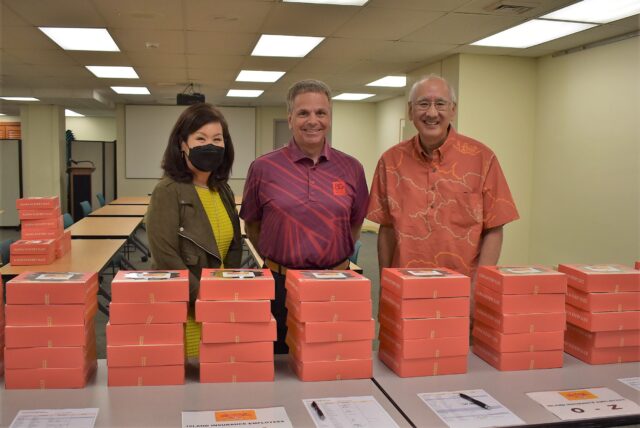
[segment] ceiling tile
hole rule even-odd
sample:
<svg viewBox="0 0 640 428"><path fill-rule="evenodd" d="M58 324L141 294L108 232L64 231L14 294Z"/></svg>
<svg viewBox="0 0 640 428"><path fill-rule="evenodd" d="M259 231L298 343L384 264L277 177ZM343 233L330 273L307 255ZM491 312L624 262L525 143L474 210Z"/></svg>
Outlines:
<svg viewBox="0 0 640 428"><path fill-rule="evenodd" d="M271 3L256 1L240 0L219 0L215 1L207 0L190 0L185 2L187 29L191 31L239 32L258 32L265 18L273 6Z"/></svg>
<svg viewBox="0 0 640 428"><path fill-rule="evenodd" d="M113 29L111 33L121 50L135 52L154 52L166 54L177 53L184 53L185 49L185 42L184 31L180 30L152 30L130 29ZM149 48L145 46L147 42L160 44L157 48Z"/></svg>
<svg viewBox="0 0 640 428"><path fill-rule="evenodd" d="M445 12L454 10L469 2L469 0L403 0L400 2L397 0L370 0L366 6L369 7L377 7L396 8L400 7L407 10L439 11L443 11Z"/></svg>
<svg viewBox="0 0 640 428"><path fill-rule="evenodd" d="M108 23L108 28L135 29L180 30L184 29L183 21L184 17L183 10L183 1L171 0L92 0L99 12L104 16Z"/></svg>
<svg viewBox="0 0 640 428"><path fill-rule="evenodd" d="M82 0L56 0L52 2L48 0L3 0L4 3L24 20L35 26L66 27L105 27L107 23L94 7L90 1ZM58 13L63 10L65 13Z"/></svg>
<svg viewBox="0 0 640 428"><path fill-rule="evenodd" d="M397 40L410 33L443 16L444 12L434 12L410 10L398 8L366 8L350 20L332 35L336 37L367 39L388 40L392 41ZM401 22L403 25L389 25L390 22Z"/></svg>
<svg viewBox="0 0 640 428"><path fill-rule="evenodd" d="M189 31L186 34L187 54L200 54L215 55L219 54L228 55L249 55L252 51L259 37L256 33L233 33L217 32Z"/></svg>
<svg viewBox="0 0 640 428"><path fill-rule="evenodd" d="M404 37L402 41L410 41L428 43L459 44L459 45L473 42L511 27L524 21L521 17L453 13L445 16Z"/></svg>
<svg viewBox="0 0 640 428"><path fill-rule="evenodd" d="M355 7L334 6L328 5L313 5L289 3L275 4L260 29L260 33L267 34L299 35L314 36L327 36L331 35L351 18L362 12L361 8Z"/></svg>
<svg viewBox="0 0 640 428"><path fill-rule="evenodd" d="M187 55L187 64L189 69L200 68L206 68L212 70L228 70L232 71L236 70L239 71L244 57L240 55Z"/></svg>
<svg viewBox="0 0 640 428"><path fill-rule="evenodd" d="M4 52L11 55L15 58L26 64L37 65L78 65L77 61L76 61L65 52L61 50L28 50L22 49L18 50L8 49ZM5 58L3 53L3 63Z"/></svg>

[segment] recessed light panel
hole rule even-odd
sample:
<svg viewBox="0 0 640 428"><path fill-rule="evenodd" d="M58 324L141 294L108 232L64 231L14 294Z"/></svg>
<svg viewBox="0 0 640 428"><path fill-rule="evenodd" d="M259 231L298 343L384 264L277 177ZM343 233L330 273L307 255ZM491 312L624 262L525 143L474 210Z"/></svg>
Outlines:
<svg viewBox="0 0 640 428"><path fill-rule="evenodd" d="M85 117L85 115L80 114L74 111L67 109L65 109L65 116L68 117Z"/></svg>
<svg viewBox="0 0 640 428"><path fill-rule="evenodd" d="M254 98L259 96L265 91L261 90L248 90L230 89L226 95L228 97L245 97L249 98L254 97Z"/></svg>
<svg viewBox="0 0 640 428"><path fill-rule="evenodd" d="M304 57L320 43L324 40L324 37L294 36L278 35L262 35L255 47L251 55L256 56L283 57Z"/></svg>
<svg viewBox="0 0 640 428"><path fill-rule="evenodd" d="M96 77L103 78L122 78L135 79L140 78L132 67L124 66L86 66L87 69L93 73Z"/></svg>
<svg viewBox="0 0 640 428"><path fill-rule="evenodd" d="M482 46L502 47L513 48L527 48L575 33L596 26L594 24L554 21L536 19L524 23L473 43L471 45Z"/></svg>
<svg viewBox="0 0 640 428"><path fill-rule="evenodd" d="M547 19L596 23L607 23L634 15L640 13L640 0L584 0L543 16L541 18Z"/></svg>
<svg viewBox="0 0 640 428"><path fill-rule="evenodd" d="M375 96L375 94L363 93L343 93L341 94L333 97L332 99L337 100L345 100L356 101L366 99Z"/></svg>
<svg viewBox="0 0 640 428"><path fill-rule="evenodd" d="M406 76L387 76L367 84L367 86L388 87L406 87Z"/></svg>
<svg viewBox="0 0 640 428"><path fill-rule="evenodd" d="M48 27L38 27L43 32L63 49L68 50L93 51L120 51L118 47L106 29L102 28L70 28Z"/></svg>
<svg viewBox="0 0 640 428"><path fill-rule="evenodd" d="M111 89L115 91L116 93L121 94L144 95L148 95L150 94L149 90L145 87L139 87L117 86L111 86Z"/></svg>
<svg viewBox="0 0 640 428"><path fill-rule="evenodd" d="M239 74L236 79L236 81L251 82L266 82L270 83L275 82L281 78L285 73L281 71L267 71L245 70L241 70Z"/></svg>
<svg viewBox="0 0 640 428"><path fill-rule="evenodd" d="M298 3L322 4L337 5L360 6L362 6L370 0L283 0L283 2Z"/></svg>
<svg viewBox="0 0 640 428"><path fill-rule="evenodd" d="M0 97L2 99L9 101L22 101L29 102L40 101L39 99L31 97Z"/></svg>

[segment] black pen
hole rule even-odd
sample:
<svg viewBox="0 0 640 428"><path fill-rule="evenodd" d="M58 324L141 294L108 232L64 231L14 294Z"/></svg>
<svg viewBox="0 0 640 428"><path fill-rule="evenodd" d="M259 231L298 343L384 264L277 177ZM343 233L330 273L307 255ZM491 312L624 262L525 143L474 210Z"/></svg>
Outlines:
<svg viewBox="0 0 640 428"><path fill-rule="evenodd" d="M459 396L465 400L466 400L478 406L487 410L490 409L490 406L478 400L463 393L459 393Z"/></svg>
<svg viewBox="0 0 640 428"><path fill-rule="evenodd" d="M321 410L318 405L315 401L311 401L311 406L315 411L320 419L323 420L325 419L325 415L324 414Z"/></svg>

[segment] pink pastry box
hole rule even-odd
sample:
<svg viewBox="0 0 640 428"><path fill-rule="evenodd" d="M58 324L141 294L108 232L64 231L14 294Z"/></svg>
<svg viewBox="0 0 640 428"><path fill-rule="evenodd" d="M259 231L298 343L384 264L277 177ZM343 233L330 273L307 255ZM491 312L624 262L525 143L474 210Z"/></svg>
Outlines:
<svg viewBox="0 0 640 428"><path fill-rule="evenodd" d="M381 298L381 305L387 305L390 309L398 314L400 318L436 318L459 317L469 317L470 305L469 297L464 297L416 299L403 299L385 289L382 289Z"/></svg>
<svg viewBox="0 0 640 428"><path fill-rule="evenodd" d="M523 313L505 314L491 309L486 306L476 302L474 313L474 320L479 321L496 330L506 334L517 333L557 331L564 329L566 324L566 314L563 308L562 312L540 313Z"/></svg>
<svg viewBox="0 0 640 428"><path fill-rule="evenodd" d="M56 272L22 272L7 283L7 303L18 305L38 304L42 305L71 304L82 304L92 301L97 292L98 284L98 273Z"/></svg>
<svg viewBox="0 0 640 428"><path fill-rule="evenodd" d="M201 276L199 294L198 298L202 300L273 300L275 297L275 286L273 277L270 270L266 269L203 269Z"/></svg>
<svg viewBox="0 0 640 428"><path fill-rule="evenodd" d="M375 333L375 321L372 319L355 321L301 322L296 319L292 316L288 316L287 321L288 331L300 341L306 343L340 342L344 341L373 340Z"/></svg>
<svg viewBox="0 0 640 428"><path fill-rule="evenodd" d="M288 270L286 278L286 286L288 298L297 301L359 301L370 300L371 287L370 280L354 271L346 270L341 271L337 270Z"/></svg>
<svg viewBox="0 0 640 428"><path fill-rule="evenodd" d="M558 270L567 274L568 280L568 285L581 291L586 292L636 292L640 291L640 271L627 266L616 264L602 264L598 265L576 264L559 264Z"/></svg>
<svg viewBox="0 0 640 428"><path fill-rule="evenodd" d="M415 268L411 269L401 268L386 268L382 270L381 287L404 299L429 298L464 297L469 297L470 293L470 279L466 276L446 268Z"/></svg>
<svg viewBox="0 0 640 428"><path fill-rule="evenodd" d="M112 298L112 302L127 303L183 302L189 302L189 273L187 269L183 270L128 271L120 270L113 279L111 284Z"/></svg>
<svg viewBox="0 0 640 428"><path fill-rule="evenodd" d="M265 322L202 322L202 342L207 344L224 343L239 343L275 341L277 338L277 328L275 319L272 316L269 321Z"/></svg>
<svg viewBox="0 0 640 428"><path fill-rule="evenodd" d="M467 372L467 363L468 359L467 355L454 356L450 357L426 358L420 358L412 359L402 358L399 352L394 352L393 348L389 348L381 344L378 354L378 358L388 367L400 377L411 377L434 376L454 374L462 374Z"/></svg>
<svg viewBox="0 0 640 428"><path fill-rule="evenodd" d="M566 275L550 268L543 266L534 265L530 266L480 266L478 269L478 283L496 292L503 294L561 294L566 292L567 282Z"/></svg>
<svg viewBox="0 0 640 428"><path fill-rule="evenodd" d="M565 304L565 293L547 294L502 294L477 283L475 291L475 303L483 305L495 311L506 314L541 313L553 313L562 312Z"/></svg>

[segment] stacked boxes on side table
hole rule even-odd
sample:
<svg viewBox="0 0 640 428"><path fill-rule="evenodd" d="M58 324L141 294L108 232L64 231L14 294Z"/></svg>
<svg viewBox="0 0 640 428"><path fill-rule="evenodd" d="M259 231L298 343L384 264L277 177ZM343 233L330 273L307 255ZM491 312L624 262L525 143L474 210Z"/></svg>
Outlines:
<svg viewBox="0 0 640 428"><path fill-rule="evenodd" d="M470 279L466 276L445 268L406 268L402 269L387 268L382 271L381 286L382 290L379 310L380 332L379 358L400 377L428 376L466 373L469 347Z"/></svg>
<svg viewBox="0 0 640 428"><path fill-rule="evenodd" d="M289 349L291 367L302 381L315 381L368 378L372 377L372 341L376 327L372 318L371 285L368 279L352 271L324 270L288 270L286 276L286 304L288 311L287 323L289 327L286 339Z"/></svg>
<svg viewBox="0 0 640 428"><path fill-rule="evenodd" d="M480 266L478 270L475 298L473 337L473 352L488 363L501 371L541 369L563 367L563 340L566 316L564 309L567 280L565 275L547 267L541 266L520 266L514 267Z"/></svg>
<svg viewBox="0 0 640 428"><path fill-rule="evenodd" d="M5 344L4 337L4 294L2 278L0 276L0 376L4 375L4 342Z"/></svg>
<svg viewBox="0 0 640 428"><path fill-rule="evenodd" d="M5 370L5 388L10 389L33 389L82 388L95 372L97 365L94 319L97 309L98 278L96 273L74 273L24 272L6 283Z"/></svg>
<svg viewBox="0 0 640 428"><path fill-rule="evenodd" d="M624 266L615 264L607 265L561 265L557 268L568 275L568 286L566 306L567 316L567 330L564 343L566 352L581 360L590 364L602 364L640 361L640 271Z"/></svg>
<svg viewBox="0 0 640 428"><path fill-rule="evenodd" d="M15 266L20 265L44 265L52 263L56 258L60 258L71 249L71 236L70 231L64 231L62 218L58 196L37 198L25 198L16 200L16 204L21 222L21 239L11 244L10 251L10 263Z"/></svg>
<svg viewBox="0 0 640 428"><path fill-rule="evenodd" d="M189 274L188 270L162 271L126 271L120 270L111 283L112 299L110 306L110 318L106 328L108 379L108 386L148 386L185 384L184 324L187 319L187 306L189 298Z"/></svg>
<svg viewBox="0 0 640 428"><path fill-rule="evenodd" d="M202 338L200 346L200 381L204 383L223 382L243 382L274 381L273 341L276 340L276 322L271 313L269 301L275 298L275 283L270 271L258 269L203 269L195 313L196 321L202 322Z"/></svg>

